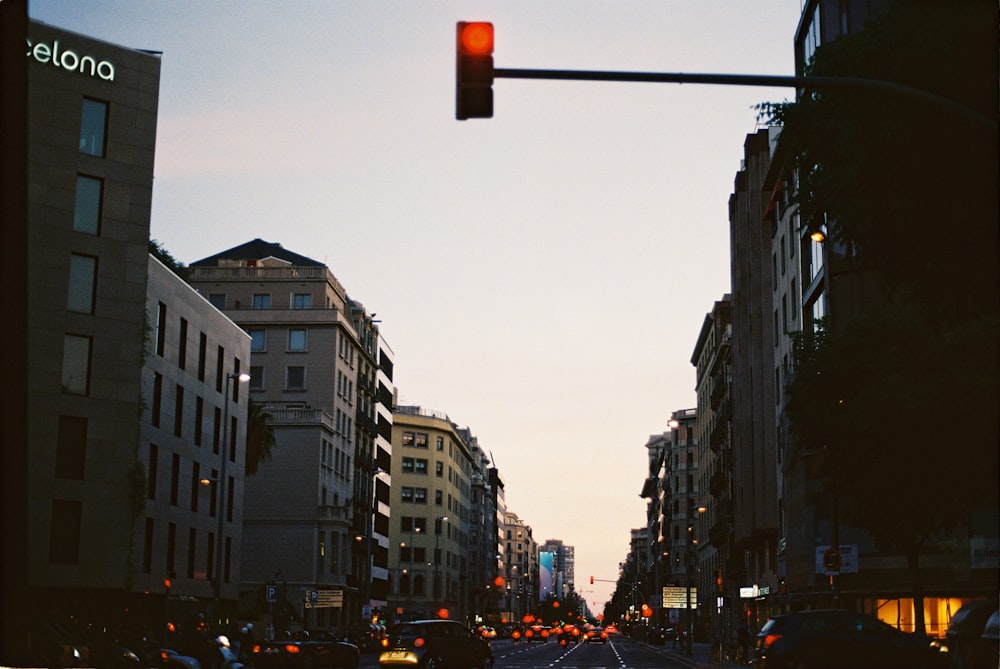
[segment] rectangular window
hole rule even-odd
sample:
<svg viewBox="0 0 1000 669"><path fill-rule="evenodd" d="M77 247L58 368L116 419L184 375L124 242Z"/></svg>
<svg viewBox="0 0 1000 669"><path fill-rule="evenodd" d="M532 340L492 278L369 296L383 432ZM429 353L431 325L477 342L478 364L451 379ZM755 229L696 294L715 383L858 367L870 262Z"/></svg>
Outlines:
<svg viewBox="0 0 1000 669"><path fill-rule="evenodd" d="M79 141L79 152L103 158L106 153L106 135L108 111L108 102L85 98L82 103L81 122Z"/></svg>
<svg viewBox="0 0 1000 669"><path fill-rule="evenodd" d="M194 461L192 464L191 491L190 502L192 512L197 512L200 494L200 478L200 463Z"/></svg>
<svg viewBox="0 0 1000 669"><path fill-rule="evenodd" d="M162 357L164 354L165 348L166 328L167 308L164 303L158 302L157 318L155 328L155 354Z"/></svg>
<svg viewBox="0 0 1000 669"><path fill-rule="evenodd" d="M251 365L250 370L251 377L249 383L249 388L252 390L260 390L264 389L264 367L260 365Z"/></svg>
<svg viewBox="0 0 1000 669"><path fill-rule="evenodd" d="M412 446L414 442L414 432L403 432L403 438L402 445L405 447Z"/></svg>
<svg viewBox="0 0 1000 669"><path fill-rule="evenodd" d="M792 278L790 284L790 301L792 306L791 311L791 319L793 322L797 321L797 313L799 309L799 298L797 294L797 283L795 278Z"/></svg>
<svg viewBox="0 0 1000 669"><path fill-rule="evenodd" d="M292 298L292 309L310 309L312 305L311 299L312 295L308 293L295 293Z"/></svg>
<svg viewBox="0 0 1000 669"><path fill-rule="evenodd" d="M63 393L78 395L87 395L89 391L89 377L91 354L91 337L66 334L64 338L64 346L61 384Z"/></svg>
<svg viewBox="0 0 1000 669"><path fill-rule="evenodd" d="M443 491L439 490L435 490L435 503L438 507L443 505Z"/></svg>
<svg viewBox="0 0 1000 669"><path fill-rule="evenodd" d="M188 547L186 574L187 578L194 578L195 574L195 563L197 543L197 532L195 528L189 528Z"/></svg>
<svg viewBox="0 0 1000 669"><path fill-rule="evenodd" d="M55 478L74 480L84 480L87 437L87 417L60 416L59 420L55 468Z"/></svg>
<svg viewBox="0 0 1000 669"><path fill-rule="evenodd" d="M167 574L173 576L175 571L176 547L176 524L172 522L168 523L166 561L166 570Z"/></svg>
<svg viewBox="0 0 1000 669"><path fill-rule="evenodd" d="M170 499L170 506L177 506L178 502L179 494L180 464L180 455L176 453L172 455L171 462L171 476Z"/></svg>
<svg viewBox="0 0 1000 669"><path fill-rule="evenodd" d="M222 421L222 410L218 407L214 407L213 438L213 453L218 454L220 445L220 436Z"/></svg>
<svg viewBox="0 0 1000 669"><path fill-rule="evenodd" d="M78 175L76 181L76 188L74 208L73 230L99 236L102 205L103 180L95 177Z"/></svg>
<svg viewBox="0 0 1000 669"><path fill-rule="evenodd" d="M305 329L290 329L288 332L288 351L305 351L307 347L307 335Z"/></svg>
<svg viewBox="0 0 1000 669"><path fill-rule="evenodd" d="M404 503L412 503L413 499L413 488L409 487L401 487L400 493L401 495L401 501Z"/></svg>
<svg viewBox="0 0 1000 669"><path fill-rule="evenodd" d="M207 347L207 335L204 333L200 333L199 342L199 358L197 376L199 381L204 382L205 378Z"/></svg>
<svg viewBox="0 0 1000 669"><path fill-rule="evenodd" d="M49 557L52 564L74 565L79 563L79 553L81 530L82 508L82 502L71 500L53 500L50 536L50 550Z"/></svg>
<svg viewBox="0 0 1000 669"><path fill-rule="evenodd" d="M291 390L301 390L305 388L305 366L288 366L286 369L286 389Z"/></svg>
<svg viewBox="0 0 1000 669"><path fill-rule="evenodd" d="M211 305L223 312L226 308L226 294L222 293L210 293L208 299Z"/></svg>
<svg viewBox="0 0 1000 669"><path fill-rule="evenodd" d="M415 446L418 448L428 448L428 433L416 433L415 438Z"/></svg>
<svg viewBox="0 0 1000 669"><path fill-rule="evenodd" d="M427 488L414 488L413 495L413 502L419 504L427 504Z"/></svg>
<svg viewBox="0 0 1000 669"><path fill-rule="evenodd" d="M421 474L426 475L428 470L428 461L425 459L419 458L415 460L414 467L414 472L417 474Z"/></svg>
<svg viewBox="0 0 1000 669"><path fill-rule="evenodd" d="M224 347L220 345L217 349L216 376L215 384L216 386L216 392L223 393L224 365L225 351Z"/></svg>
<svg viewBox="0 0 1000 669"><path fill-rule="evenodd" d="M402 468L402 473L413 473L414 469L414 458L408 457L403 457L401 462Z"/></svg>
<svg viewBox="0 0 1000 669"><path fill-rule="evenodd" d="M186 356L188 328L188 321L181 317L180 322L178 357L178 367L182 370L186 369Z"/></svg>
<svg viewBox="0 0 1000 669"><path fill-rule="evenodd" d="M444 441L443 437L438 436L437 438L436 436L436 450L440 452L443 452L444 448Z"/></svg>
<svg viewBox="0 0 1000 669"><path fill-rule="evenodd" d="M154 532L154 519L146 517L145 522L145 526L143 548L143 573L148 574L152 572L152 560Z"/></svg>
<svg viewBox="0 0 1000 669"><path fill-rule="evenodd" d="M154 373L153 396L151 410L151 422L154 427L160 427L161 411L162 395L163 379L162 375L158 373Z"/></svg>
<svg viewBox="0 0 1000 669"><path fill-rule="evenodd" d="M271 298L270 294L254 294L252 300L253 309L270 309L271 305Z"/></svg>
<svg viewBox="0 0 1000 669"><path fill-rule="evenodd" d="M184 388L180 385L176 385L174 421L174 432L175 436L181 437L183 433L183 420L184 398Z"/></svg>
<svg viewBox="0 0 1000 669"><path fill-rule="evenodd" d="M94 309L97 271L97 258L90 256L71 254L70 259L67 309L74 312L92 314Z"/></svg>
<svg viewBox="0 0 1000 669"><path fill-rule="evenodd" d="M147 497L151 500L156 499L156 492L158 472L158 445L150 443L149 448L149 455L147 479Z"/></svg>
<svg viewBox="0 0 1000 669"><path fill-rule="evenodd" d="M196 408L194 434L194 444L199 447L202 446L204 426L204 398L196 396Z"/></svg>
<svg viewBox="0 0 1000 669"><path fill-rule="evenodd" d="M262 328L254 328L247 331L251 337L251 352L261 352L266 350L266 330Z"/></svg>

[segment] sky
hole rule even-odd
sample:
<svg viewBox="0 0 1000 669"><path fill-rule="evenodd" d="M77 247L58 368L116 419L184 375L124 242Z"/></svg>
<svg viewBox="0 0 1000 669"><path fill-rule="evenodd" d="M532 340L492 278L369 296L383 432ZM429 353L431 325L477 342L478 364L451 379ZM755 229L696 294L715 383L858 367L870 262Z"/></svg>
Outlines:
<svg viewBox="0 0 1000 669"><path fill-rule="evenodd" d="M258 237L326 263L350 294L381 320L381 333L394 352L399 403L440 411L475 434L502 474L508 507L531 526L539 544L553 537L575 547L577 590L596 613L610 596L633 529L645 525L645 502L638 496L647 471L648 436L664 432L673 410L697 407L692 352L705 315L730 288L728 203L747 134L757 130L756 103L790 99L792 90L756 87L496 79L493 119L454 120L455 23L464 20L495 23L495 67L791 75L800 0L172 0L30 0L30 18L120 45L162 52L151 236L185 265Z"/></svg>

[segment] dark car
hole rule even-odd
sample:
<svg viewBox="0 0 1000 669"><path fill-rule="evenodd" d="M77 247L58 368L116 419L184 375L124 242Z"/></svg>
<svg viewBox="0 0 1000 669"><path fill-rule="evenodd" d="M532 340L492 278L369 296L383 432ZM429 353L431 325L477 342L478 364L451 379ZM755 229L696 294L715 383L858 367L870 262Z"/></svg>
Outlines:
<svg viewBox="0 0 1000 669"><path fill-rule="evenodd" d="M987 630L988 622L992 616L997 616L998 606L997 600L980 600L963 605L952 618L946 633L946 643L954 669L977 669L981 667L998 667L998 646L994 630L992 640Z"/></svg>
<svg viewBox="0 0 1000 669"><path fill-rule="evenodd" d="M928 637L903 632L868 615L844 610L819 610L779 615L772 618L758 632L752 656L758 669L838 668L921 669L946 669L948 657L930 644Z"/></svg>
<svg viewBox="0 0 1000 669"><path fill-rule="evenodd" d="M460 622L449 620L419 620L394 626L383 644L383 649L379 656L379 667L417 667L421 669L489 669L493 664L494 658L490 643Z"/></svg>
<svg viewBox="0 0 1000 669"><path fill-rule="evenodd" d="M585 633L584 638L584 642L589 643L600 643L607 644L608 640L608 632L602 628L592 628Z"/></svg>
<svg viewBox="0 0 1000 669"><path fill-rule="evenodd" d="M551 635L551 629L549 626L535 625L525 630L523 639L529 642L541 642L546 643Z"/></svg>
<svg viewBox="0 0 1000 669"><path fill-rule="evenodd" d="M333 634L324 630L305 630L288 634L285 638L272 641L265 641L254 644L249 660L257 669L286 668L311 669L321 667L329 667L339 669L354 669L359 663L360 651L356 645L338 640Z"/></svg>

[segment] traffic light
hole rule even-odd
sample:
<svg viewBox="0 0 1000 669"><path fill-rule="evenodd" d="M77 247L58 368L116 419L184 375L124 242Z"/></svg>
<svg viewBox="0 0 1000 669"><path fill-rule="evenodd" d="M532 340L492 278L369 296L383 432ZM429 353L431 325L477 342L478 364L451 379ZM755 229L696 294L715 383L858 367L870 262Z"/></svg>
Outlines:
<svg viewBox="0 0 1000 669"><path fill-rule="evenodd" d="M719 594L724 594L724 583L723 579L722 570L715 570L715 576L716 592Z"/></svg>
<svg viewBox="0 0 1000 669"><path fill-rule="evenodd" d="M594 584L594 576L590 576L590 584Z"/></svg>
<svg viewBox="0 0 1000 669"><path fill-rule="evenodd" d="M456 57L456 119L461 120L472 118L491 118L493 114L493 94L494 66L493 62L494 36L493 24L488 22L457 22Z"/></svg>

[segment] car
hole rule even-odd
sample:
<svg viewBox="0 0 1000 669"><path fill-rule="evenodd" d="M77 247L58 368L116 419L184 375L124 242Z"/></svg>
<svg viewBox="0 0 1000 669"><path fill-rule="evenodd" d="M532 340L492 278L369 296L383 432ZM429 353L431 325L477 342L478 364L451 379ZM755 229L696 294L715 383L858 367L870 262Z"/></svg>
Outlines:
<svg viewBox="0 0 1000 669"><path fill-rule="evenodd" d="M991 617L996 618L999 606L995 599L974 601L963 605L952 618L947 629L945 643L955 669L976 669L980 667L997 667L998 648L996 638L995 621L992 640L987 629Z"/></svg>
<svg viewBox="0 0 1000 669"><path fill-rule="evenodd" d="M548 639L551 634L551 630L550 626L534 625L524 631L524 640L530 642L538 642L547 643Z"/></svg>
<svg viewBox="0 0 1000 669"><path fill-rule="evenodd" d="M421 669L491 669L494 659L490 643L458 621L440 619L415 621L399 624L391 629L378 659L378 667L417 667Z"/></svg>
<svg viewBox="0 0 1000 669"><path fill-rule="evenodd" d="M284 638L255 643L250 654L251 662L256 669L298 667L304 669L327 667L341 669L353 669L359 665L360 651L357 645L342 641L326 630L303 630L289 633Z"/></svg>
<svg viewBox="0 0 1000 669"><path fill-rule="evenodd" d="M840 609L829 609L776 615L766 622L756 637L751 656L756 669L840 668L919 669L947 669L947 655L940 652L926 636L903 632L869 615Z"/></svg>
<svg viewBox="0 0 1000 669"><path fill-rule="evenodd" d="M599 643L608 644L608 632L602 628L592 628L585 633L584 638L584 643Z"/></svg>

